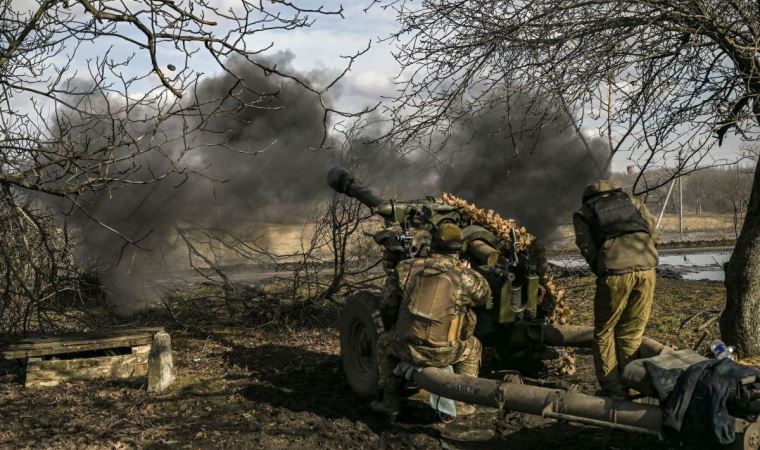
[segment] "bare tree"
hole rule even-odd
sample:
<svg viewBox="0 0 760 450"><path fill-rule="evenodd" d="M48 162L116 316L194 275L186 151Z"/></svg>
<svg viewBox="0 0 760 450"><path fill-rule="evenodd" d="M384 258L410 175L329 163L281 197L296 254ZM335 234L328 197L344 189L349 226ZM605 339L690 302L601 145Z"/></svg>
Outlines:
<svg viewBox="0 0 760 450"><path fill-rule="evenodd" d="M401 28L391 37L397 45L396 57L404 69L399 79L401 91L395 103L391 137L404 141L445 131L469 112L506 103L512 93L523 91L545 95L564 108L580 124L598 123L602 134L608 135L612 154L625 151L644 170L677 162L675 175L712 162L710 151L732 131L744 140L757 140L760 112L760 4L744 0L693 1L557 0L420 0L375 2L397 11ZM757 169L745 220L727 271L727 305L720 324L724 336L744 354L760 354L760 284L760 173ZM667 176L648 189L667 184ZM641 192L640 177L635 188Z"/></svg>
<svg viewBox="0 0 760 450"><path fill-rule="evenodd" d="M4 186L0 194L0 278L0 336L23 334L34 330L60 328L61 323L80 324L88 319L78 312L82 310L71 306L89 306L86 289L81 289L83 280L81 270L75 265L66 230L58 228L53 218L47 213L24 203L8 186ZM61 321L64 317L75 320Z"/></svg>
<svg viewBox="0 0 760 450"><path fill-rule="evenodd" d="M210 149L254 155L264 149L230 145L230 131L219 124L243 109L277 109L277 91L250 84L240 70L253 68L291 85L298 85L320 105L323 128L322 145L327 141L327 127L333 115L352 116L333 109L326 97L328 90L344 75L359 54L346 56L346 69L317 85L262 56L275 45L269 41L280 33L311 26L317 16L342 16L342 8L302 7L288 1L263 2L242 0L236 3L205 0L141 0L124 2L97 0L44 0L30 1L0 0L0 185L3 189L3 215L20 225L12 229L16 240L0 242L0 253L13 254L16 241L35 249L59 235L52 221L43 226L33 225L36 217L24 210L30 199L48 196L61 198L68 207L120 236L126 245L139 245L144 236L131 236L119 229L119 224L103 221L88 206L92 196L110 196L117 189L153 184L172 176L181 184L192 176L203 176L203 171L185 163L191 153ZM217 72L233 80L226 91L212 94L200 90L204 73ZM11 266L0 265L0 269L11 270ZM61 272L51 269L48 276Z"/></svg>
<svg viewBox="0 0 760 450"><path fill-rule="evenodd" d="M257 86L249 86L228 62L239 57L268 73L295 81L322 100L326 115L337 112L326 106L323 96L336 80L322 87L312 86L259 57L271 44L252 48L253 37L272 30L290 30L312 25L314 15L341 15L343 10L305 9L288 2L274 2L269 8L258 2L241 1L237 6L224 9L209 1L177 2L139 1L135 2L41 1L29 12L9 0L0 3L0 135L2 150L1 183L72 198L81 192L110 190L132 184L146 184L162 178L167 173L156 173L147 178L139 176L139 155L158 152L169 144L179 145L180 151L165 154L174 172L184 171L177 160L198 145L186 137L208 125L211 118L245 108L258 107L277 92L257 92ZM222 98L208 98L197 93L198 80L209 63L239 80ZM162 124L180 120L182 133L167 134ZM224 145L224 130L211 130L220 133L218 145ZM104 53L89 56L94 49ZM234 149L253 152L258 149Z"/></svg>

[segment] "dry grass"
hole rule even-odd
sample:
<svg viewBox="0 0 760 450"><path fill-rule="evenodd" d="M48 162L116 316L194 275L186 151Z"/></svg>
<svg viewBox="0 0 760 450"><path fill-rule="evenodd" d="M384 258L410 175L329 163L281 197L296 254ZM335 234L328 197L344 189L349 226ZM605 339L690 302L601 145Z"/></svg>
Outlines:
<svg viewBox="0 0 760 450"><path fill-rule="evenodd" d="M695 215L684 215L684 232L683 241L704 241L735 239L734 220L733 214L709 214ZM553 237L551 249L561 251L577 251L574 242L575 237L572 224L568 222L560 226ZM662 220L660 228L661 233L660 242L665 242L682 240L679 231L677 214L665 214Z"/></svg>
<svg viewBox="0 0 760 450"><path fill-rule="evenodd" d="M684 215L684 231L722 231L726 230L733 231L734 221L734 216L730 214L704 214L700 215ZM661 227L663 231L678 231L678 215L674 214L665 214L661 223Z"/></svg>
<svg viewBox="0 0 760 450"><path fill-rule="evenodd" d="M271 252L277 254L291 254L302 250L301 247L302 238L307 244L314 232L314 224L263 224L261 227L262 244Z"/></svg>
<svg viewBox="0 0 760 450"><path fill-rule="evenodd" d="M741 359L737 361L738 363L743 365L752 367L756 369L760 370L760 357L751 357L747 358Z"/></svg>
<svg viewBox="0 0 760 450"><path fill-rule="evenodd" d="M301 250L301 242L308 242L314 231L314 226L310 224L283 224L267 223L260 226L260 244L273 253L282 255L295 253ZM684 240L718 240L735 238L733 216L729 214L709 214L695 215L691 214L684 216ZM558 228L555 237L556 241L552 248L559 250L575 250L573 228L568 216L568 222ZM662 242L681 239L678 232L678 216L674 214L666 214L663 218L661 226Z"/></svg>

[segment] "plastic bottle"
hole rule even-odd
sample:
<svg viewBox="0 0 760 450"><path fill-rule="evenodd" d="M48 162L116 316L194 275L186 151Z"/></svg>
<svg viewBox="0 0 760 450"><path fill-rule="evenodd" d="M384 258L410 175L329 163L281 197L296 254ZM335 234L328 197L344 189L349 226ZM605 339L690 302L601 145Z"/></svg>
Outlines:
<svg viewBox="0 0 760 450"><path fill-rule="evenodd" d="M714 340L710 345L711 350L716 359L721 359L728 358L734 360L734 347L728 346L721 340Z"/></svg>

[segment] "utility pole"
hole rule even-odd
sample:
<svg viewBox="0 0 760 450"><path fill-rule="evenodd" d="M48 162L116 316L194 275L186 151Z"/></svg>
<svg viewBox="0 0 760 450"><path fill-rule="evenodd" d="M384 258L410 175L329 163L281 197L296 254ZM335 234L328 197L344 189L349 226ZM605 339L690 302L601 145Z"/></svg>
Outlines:
<svg viewBox="0 0 760 450"><path fill-rule="evenodd" d="M683 177L678 177L679 193L679 232L680 240L683 241L683 185L682 187L683 181Z"/></svg>
<svg viewBox="0 0 760 450"><path fill-rule="evenodd" d="M674 186L676 182L675 178L671 183L669 188L665 199L661 210L658 217L656 224L656 228L660 228L660 225L662 220L668 203Z"/></svg>

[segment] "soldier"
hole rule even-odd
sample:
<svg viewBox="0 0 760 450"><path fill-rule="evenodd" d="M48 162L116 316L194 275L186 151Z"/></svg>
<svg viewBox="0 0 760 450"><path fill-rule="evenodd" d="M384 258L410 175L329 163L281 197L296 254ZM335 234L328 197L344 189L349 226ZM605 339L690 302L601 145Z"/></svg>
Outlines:
<svg viewBox="0 0 760 450"><path fill-rule="evenodd" d="M582 205L573 217L577 245L590 267L597 276L597 288L594 300L594 318L593 355L596 372L602 394L620 398L625 394L619 379L626 364L636 357L651 310L656 277L655 268L658 263L658 254L656 248L657 233L655 220L642 201L623 192L621 186L614 182L606 180L598 180L587 187L583 192Z"/></svg>
<svg viewBox="0 0 760 450"><path fill-rule="evenodd" d="M458 255L464 240L462 230L454 224L444 223L439 228L433 242L433 253L429 257L409 259L400 262L395 270L387 279L380 308L385 324L391 324L390 330L379 337L377 350L379 377L384 400L372 402L372 408L389 415L397 415L401 405L400 390L404 379L392 375L399 360L423 367L445 367L451 365L456 373L477 377L481 358L481 344L473 334L476 318L470 307L484 305L491 300L490 289L484 277L475 271L464 266ZM456 406L458 417L475 411L474 406L461 404Z"/></svg>

